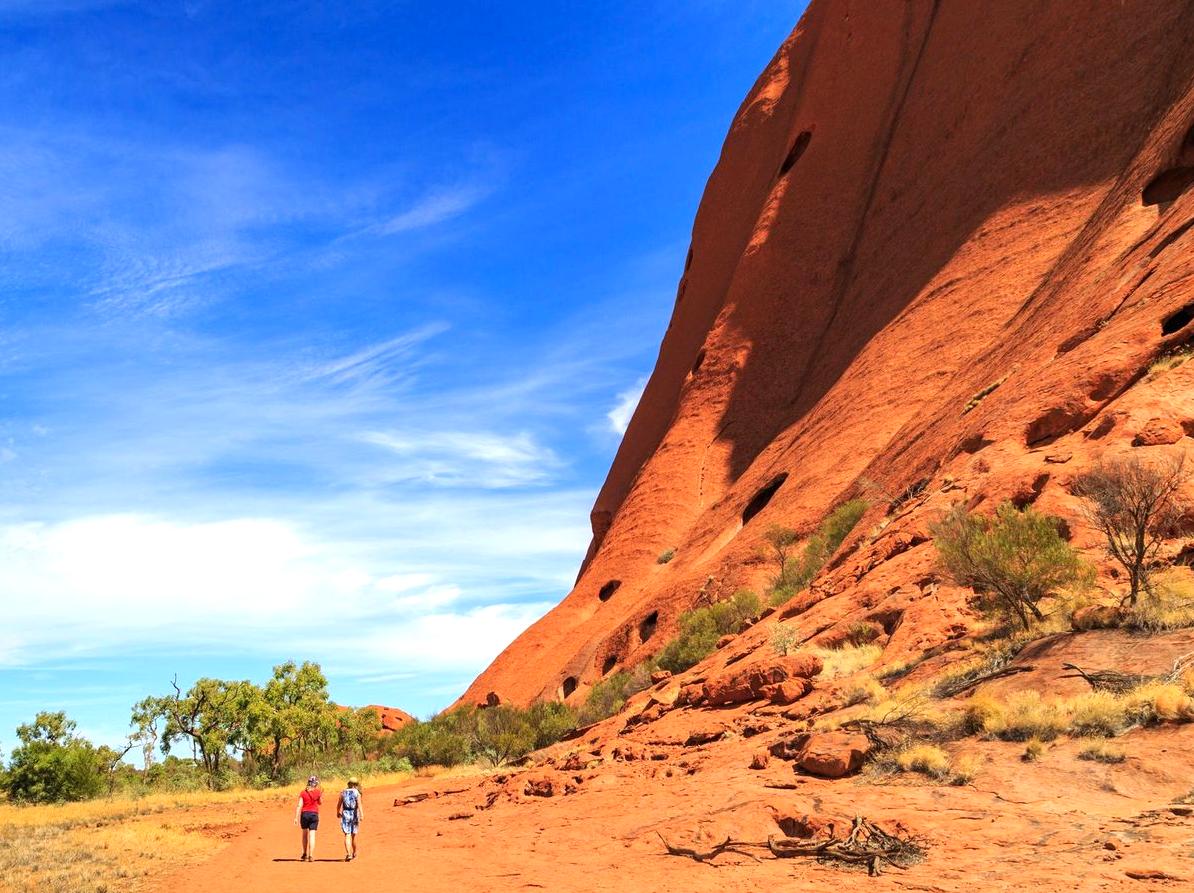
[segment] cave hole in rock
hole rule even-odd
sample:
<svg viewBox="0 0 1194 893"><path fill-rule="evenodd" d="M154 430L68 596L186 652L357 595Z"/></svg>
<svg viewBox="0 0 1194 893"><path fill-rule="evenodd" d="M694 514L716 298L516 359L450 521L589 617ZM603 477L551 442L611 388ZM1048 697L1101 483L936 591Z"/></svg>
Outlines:
<svg viewBox="0 0 1194 893"><path fill-rule="evenodd" d="M1162 334L1166 336L1177 333L1183 329L1194 320L1194 303L1185 306L1166 317L1162 322Z"/></svg>
<svg viewBox="0 0 1194 893"><path fill-rule="evenodd" d="M812 135L811 132L806 130L798 134L789 150L780 167L778 176L782 178L790 171L806 150L811 140Z"/></svg>
<svg viewBox="0 0 1194 893"><path fill-rule="evenodd" d="M604 602L609 600L621 585L621 581L617 579L609 581L603 585L599 591L598 596L600 601Z"/></svg>
<svg viewBox="0 0 1194 893"><path fill-rule="evenodd" d="M565 678L562 684L562 692L565 699L575 692L578 686L578 680L574 677L570 676L570 677Z"/></svg>
<svg viewBox="0 0 1194 893"><path fill-rule="evenodd" d="M615 654L611 654L604 660L602 667L602 675L607 675L616 667L618 660L618 656Z"/></svg>
<svg viewBox="0 0 1194 893"><path fill-rule="evenodd" d="M774 477L753 496L742 511L742 522L744 526L754 517L765 508L788 477L788 472L782 472Z"/></svg>
<svg viewBox="0 0 1194 893"><path fill-rule="evenodd" d="M1184 166L1169 169L1158 175L1145 186L1142 192L1142 203L1146 206L1151 206L1170 203L1174 201L1188 188L1194 183L1194 166Z"/></svg>
<svg viewBox="0 0 1194 893"><path fill-rule="evenodd" d="M649 640L655 632L658 625L658 612L656 611L646 616L639 624L639 634L640 642L645 642Z"/></svg>
<svg viewBox="0 0 1194 893"><path fill-rule="evenodd" d="M701 348L698 352L690 371L695 375L701 368L706 356L706 348Z"/></svg>

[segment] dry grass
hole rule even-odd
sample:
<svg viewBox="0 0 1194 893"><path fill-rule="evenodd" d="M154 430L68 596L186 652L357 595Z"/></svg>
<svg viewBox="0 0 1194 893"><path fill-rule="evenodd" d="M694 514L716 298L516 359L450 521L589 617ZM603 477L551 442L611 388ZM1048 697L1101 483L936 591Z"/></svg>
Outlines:
<svg viewBox="0 0 1194 893"><path fill-rule="evenodd" d="M898 749L882 752L871 766L872 773L882 775L905 774L918 774L939 783L962 785L969 783L977 774L981 765L979 758L965 755L954 758L940 746L925 741L911 741Z"/></svg>
<svg viewBox="0 0 1194 893"><path fill-rule="evenodd" d="M1158 358L1150 366L1147 381L1165 372L1179 367L1194 354L1194 345L1184 345Z"/></svg>
<svg viewBox="0 0 1194 893"><path fill-rule="evenodd" d="M1086 745L1077 755L1078 759L1113 764L1123 763L1126 759L1126 754L1122 749L1109 744L1103 740Z"/></svg>
<svg viewBox="0 0 1194 893"><path fill-rule="evenodd" d="M1146 683L1120 696L1104 691L1093 691L1070 698L1045 700L1038 692L1030 690L1014 693L1005 700L982 694L971 697L964 711L963 727L966 731L1004 740L1049 742L1063 735L1090 737L1115 737L1132 728L1164 722L1194 722L1194 700L1182 683L1155 681Z"/></svg>
<svg viewBox="0 0 1194 893"><path fill-rule="evenodd" d="M1021 756L1021 760L1025 762L1037 762L1045 752L1047 748L1046 744L1038 738L1032 738L1027 741L1025 749Z"/></svg>
<svg viewBox="0 0 1194 893"><path fill-rule="evenodd" d="M822 660L823 668L819 678L827 680L851 675L865 669L875 663L882 655L882 648L874 644L864 644L860 645L849 645L836 649L815 647L808 650Z"/></svg>
<svg viewBox="0 0 1194 893"><path fill-rule="evenodd" d="M0 802L0 890L13 893L135 893L149 880L217 851L262 808L294 799L298 787L281 789L162 793L138 797L127 796L58 805L21 806ZM390 773L365 778L365 788L398 783L411 778L411 773ZM334 791L345 779L324 776L324 788ZM472 774L473 767L439 771L435 774Z"/></svg>
<svg viewBox="0 0 1194 893"><path fill-rule="evenodd" d="M900 770L904 772L917 772L938 779L946 777L949 773L951 765L949 754L940 747L930 744L915 744L895 754L895 761Z"/></svg>
<svg viewBox="0 0 1194 893"><path fill-rule="evenodd" d="M1171 572L1158 576L1154 593L1142 592L1135 605L1126 609L1123 627L1149 633L1159 633L1194 626L1194 582L1187 576Z"/></svg>
<svg viewBox="0 0 1194 893"><path fill-rule="evenodd" d="M878 704L888 699L887 689L877 680L872 676L864 674L850 681L843 689L844 702L847 707L859 704Z"/></svg>

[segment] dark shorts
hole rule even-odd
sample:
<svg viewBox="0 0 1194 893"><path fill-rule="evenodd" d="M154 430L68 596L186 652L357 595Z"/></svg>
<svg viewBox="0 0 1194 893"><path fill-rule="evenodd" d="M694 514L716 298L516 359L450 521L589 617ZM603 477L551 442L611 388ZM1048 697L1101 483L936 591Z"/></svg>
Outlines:
<svg viewBox="0 0 1194 893"><path fill-rule="evenodd" d="M319 823L319 813L315 812L302 812L300 816L300 827L304 830L317 830Z"/></svg>

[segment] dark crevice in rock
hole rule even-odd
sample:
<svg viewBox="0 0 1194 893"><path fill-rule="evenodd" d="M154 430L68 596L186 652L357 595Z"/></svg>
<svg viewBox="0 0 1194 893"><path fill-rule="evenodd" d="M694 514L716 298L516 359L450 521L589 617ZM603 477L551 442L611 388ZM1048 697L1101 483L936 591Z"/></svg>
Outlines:
<svg viewBox="0 0 1194 893"><path fill-rule="evenodd" d="M811 141L812 133L806 130L798 134L783 161L779 170L778 177L781 178L787 174L793 167L806 150Z"/></svg>
<svg viewBox="0 0 1194 893"><path fill-rule="evenodd" d="M656 611L646 616L639 624L639 636L640 642L645 642L649 640L655 632L658 625L658 612Z"/></svg>
<svg viewBox="0 0 1194 893"><path fill-rule="evenodd" d="M753 496L742 511L742 524L746 524L767 506L776 493L786 480L788 476L788 472L782 472L774 477Z"/></svg>
<svg viewBox="0 0 1194 893"><path fill-rule="evenodd" d="M602 586L598 594L599 600L602 602L608 601L620 586L622 581L615 579L609 581Z"/></svg>
<svg viewBox="0 0 1194 893"><path fill-rule="evenodd" d="M1169 315L1162 322L1162 335L1166 336L1174 334L1180 331L1190 324L1194 319L1194 302Z"/></svg>

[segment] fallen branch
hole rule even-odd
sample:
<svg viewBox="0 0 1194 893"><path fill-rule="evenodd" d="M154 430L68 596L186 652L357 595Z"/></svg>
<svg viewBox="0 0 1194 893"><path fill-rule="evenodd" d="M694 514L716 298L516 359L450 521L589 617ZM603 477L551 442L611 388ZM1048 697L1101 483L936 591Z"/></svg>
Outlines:
<svg viewBox="0 0 1194 893"><path fill-rule="evenodd" d="M939 686L936 692L937 696L943 698L951 698L970 690L986 682L1018 674L1035 670L1035 666L1025 665L1017 665L1013 666L1005 666L971 678Z"/></svg>
<svg viewBox="0 0 1194 893"><path fill-rule="evenodd" d="M735 841L728 837L721 843L716 845L710 850L703 852L691 848L674 846L666 840L661 833L656 832L670 855L690 858L699 863L710 862L724 852L729 851L755 858L752 854L741 852L740 847L762 847L762 844L739 841Z"/></svg>
<svg viewBox="0 0 1194 893"><path fill-rule="evenodd" d="M1147 682L1152 681L1158 677L1136 674L1128 674L1113 670L1097 670L1087 671L1073 664L1067 663L1062 665L1062 669L1075 671L1059 678L1081 678L1088 682L1093 690L1102 690L1117 694L1123 694Z"/></svg>
<svg viewBox="0 0 1194 893"><path fill-rule="evenodd" d="M921 860L925 854L925 846L920 840L910 835L890 834L863 817L854 817L850 834L844 839L833 834L832 825L830 838L817 841L807 839L771 836L765 844L733 840L730 836L706 852L672 845L657 832L669 855L685 857L701 863L710 862L724 852L734 852L754 858L753 854L743 852L742 848L767 848L775 858L809 857L824 863L839 863L849 865L865 865L870 876L879 875L884 864L903 869Z"/></svg>

